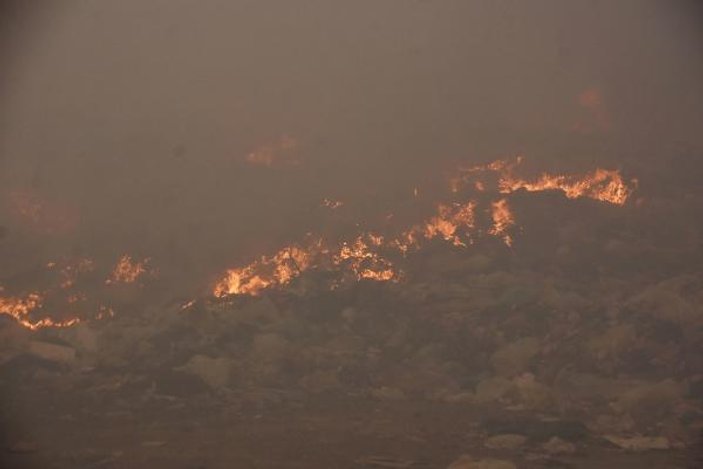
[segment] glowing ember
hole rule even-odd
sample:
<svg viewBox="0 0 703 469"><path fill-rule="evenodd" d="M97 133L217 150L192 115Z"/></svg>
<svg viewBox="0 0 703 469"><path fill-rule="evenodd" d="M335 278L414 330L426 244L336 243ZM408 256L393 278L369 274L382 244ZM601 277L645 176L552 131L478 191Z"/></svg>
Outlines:
<svg viewBox="0 0 703 469"><path fill-rule="evenodd" d="M142 261L133 261L129 255L123 255L119 260L112 273L105 283L107 285L119 283L133 283L141 276L147 272L146 266L149 260L150 259L145 259Z"/></svg>
<svg viewBox="0 0 703 469"><path fill-rule="evenodd" d="M493 226L489 229L489 234L500 237L501 237L507 246L512 246L512 237L507 233L507 229L515 224L514 217L509 207L506 199L502 199L491 204L491 214L493 222Z"/></svg>
<svg viewBox="0 0 703 469"><path fill-rule="evenodd" d="M342 206L343 202L326 198L324 199L323 200L322 205L328 208L332 209L336 209Z"/></svg>
<svg viewBox="0 0 703 469"><path fill-rule="evenodd" d="M284 135L276 142L263 145L246 155L245 160L250 164L270 167L293 166L301 162L296 158L295 151L298 146L298 142L294 138L287 135Z"/></svg>
<svg viewBox="0 0 703 469"><path fill-rule="evenodd" d="M75 229L78 224L79 217L75 210L68 206L42 196L34 191L26 189L10 191L7 198L10 211L20 221L38 231L48 234L58 234L70 232Z"/></svg>

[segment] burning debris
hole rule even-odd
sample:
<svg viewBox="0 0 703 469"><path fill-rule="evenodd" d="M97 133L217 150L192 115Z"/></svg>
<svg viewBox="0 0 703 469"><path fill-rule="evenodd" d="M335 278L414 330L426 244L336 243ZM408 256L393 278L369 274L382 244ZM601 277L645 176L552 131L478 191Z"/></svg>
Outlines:
<svg viewBox="0 0 703 469"><path fill-rule="evenodd" d="M620 238L591 243L595 233L615 232L622 237L658 218L645 207L623 208L635 188L614 171L596 170L583 175L518 177L514 161L502 160L460 171L447 200L437 205L434 213L395 232L362 231L337 242L312 235L246 265L228 270L208 293L196 298L179 296L162 303L145 295L132 314L119 314L121 302L109 303L110 293L148 289L154 261L125 254L106 264L85 257L54 260L45 267L52 281L23 295L0 292L0 311L10 319L4 328L10 340L0 345L7 369L34 367L23 378L26 389L45 387L59 396L67 386L92 412L137 415L143 412L178 412L216 401L216 412L256 420L269 409L302 407L306 417L321 396L375 409L419 407L446 408L453 426L476 441L471 457L446 456L442 464L495 464L494 455L521 455L553 461L591 451L673 451L694 444L695 432L703 418L700 401L694 397L702 382L695 347L701 340L701 281L696 275L679 275L667 281L656 281L659 265L640 269L634 279L627 267L644 258L655 241L630 243L624 250ZM81 314L58 321L45 318L59 305L70 305ZM554 224L546 227L531 218L532 203L554 215ZM590 222L584 226L582 213L570 214L571 200L580 197L602 202L582 204ZM413 459L370 456L359 460L381 464L411 464ZM550 241L543 252L533 232L537 225L550 231ZM607 214L625 211L629 227L614 226ZM584 275L589 265L583 257L600 259L598 275ZM441 439L430 432L417 436L441 448ZM542 190L559 192L556 197L535 198L528 195ZM384 434L370 425L353 431ZM468 425L465 412L481 416ZM405 439L408 425L398 426Z"/></svg>
<svg viewBox="0 0 703 469"><path fill-rule="evenodd" d="M133 260L130 256L125 254L118 261L109 278L105 282L106 285L121 283L125 283L127 284L136 282L141 277L149 272L147 266L150 260L147 258L141 261Z"/></svg>
<svg viewBox="0 0 703 469"><path fill-rule="evenodd" d="M442 203L437 206L437 213L422 223L415 225L395 236L386 236L373 232L359 234L351 240L333 244L318 237L306 244L285 247L271 257L264 257L246 266L228 270L225 275L215 286L213 293L217 298L232 294L257 295L266 289L284 286L307 270L326 268L350 272L355 280L398 281L403 275L402 270L395 265L393 258L402 258L412 251L419 250L424 242L439 239L457 247L465 248L474 243L475 238L485 234L500 238L507 246L512 246L513 238L509 232L515 224L515 219L506 196L522 189L531 192L556 190L564 193L566 197L572 199L584 197L617 205L623 205L636 187L636 180L626 185L618 171L598 169L583 176L544 174L534 182L515 176L515 168L524 160L521 156L513 160L497 160L488 164L459 169L459 175L450 179L450 190L456 194L471 182L478 192L486 192L489 182L482 177L487 173L498 174L493 191L505 195L490 205L492 226L486 229L476 224L477 201Z"/></svg>

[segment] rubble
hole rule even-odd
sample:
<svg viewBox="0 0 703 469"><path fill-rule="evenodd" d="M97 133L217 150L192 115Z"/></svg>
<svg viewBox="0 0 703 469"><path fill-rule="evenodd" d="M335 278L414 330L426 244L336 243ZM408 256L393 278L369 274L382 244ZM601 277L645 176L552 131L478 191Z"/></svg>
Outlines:
<svg viewBox="0 0 703 469"><path fill-rule="evenodd" d="M230 382L231 368L232 366L230 360L222 357L214 358L202 355L194 355L188 362L181 366L173 369L176 371L180 371L191 374L199 378L213 390L221 390L227 387Z"/></svg>
<svg viewBox="0 0 703 469"><path fill-rule="evenodd" d="M516 434L503 434L489 437L484 442L484 446L492 449L513 450L521 448L527 441L527 436Z"/></svg>
<svg viewBox="0 0 703 469"><path fill-rule="evenodd" d="M29 342L28 351L30 354L38 358L63 365L69 365L75 362L76 355L76 351L71 347L63 345L57 344L34 340Z"/></svg>
<svg viewBox="0 0 703 469"><path fill-rule="evenodd" d="M517 467L512 461L497 459L474 459L467 455L462 455L462 456L450 464L446 469L517 469Z"/></svg>
<svg viewBox="0 0 703 469"><path fill-rule="evenodd" d="M624 437L612 435L604 435L604 438L618 447L630 451L666 450L671 448L671 444L667 438L660 436L636 436Z"/></svg>

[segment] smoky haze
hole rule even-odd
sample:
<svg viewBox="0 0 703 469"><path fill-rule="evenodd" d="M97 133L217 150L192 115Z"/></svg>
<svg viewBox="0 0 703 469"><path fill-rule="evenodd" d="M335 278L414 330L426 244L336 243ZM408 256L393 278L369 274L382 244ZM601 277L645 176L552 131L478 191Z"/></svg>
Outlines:
<svg viewBox="0 0 703 469"><path fill-rule="evenodd" d="M110 257L131 251L201 278L301 237L308 231L328 229L334 220L319 208L323 198L339 200L369 216L389 212L418 186L429 188L458 162L482 162L519 152L553 170L599 166L632 169L643 159L663 158L672 147L703 148L703 47L700 10L694 3L634 1L563 2L371 1L128 1L112 2L69 2L28 9L15 5L3 26L3 73L1 85L0 182L5 238L0 246L4 275L60 254ZM44 203L48 228L25 223L12 209L18 198ZM593 89L597 110L578 97Z"/></svg>

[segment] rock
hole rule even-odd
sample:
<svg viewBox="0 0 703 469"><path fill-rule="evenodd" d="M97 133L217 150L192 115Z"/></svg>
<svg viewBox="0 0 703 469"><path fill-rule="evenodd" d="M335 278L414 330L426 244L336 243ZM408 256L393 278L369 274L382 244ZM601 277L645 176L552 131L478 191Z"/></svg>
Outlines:
<svg viewBox="0 0 703 469"><path fill-rule="evenodd" d="M481 426L487 433L492 435L507 434L520 434L525 435L530 441L545 442L555 436L568 441L576 441L585 438L588 434L588 430L582 422L573 420L544 419L539 419L524 417L508 417L499 419L490 418L482 421Z"/></svg>
<svg viewBox="0 0 703 469"><path fill-rule="evenodd" d="M383 387L378 388L370 390L370 395L376 399L387 400L393 400L404 399L406 396L404 392L400 389L383 386Z"/></svg>
<svg viewBox="0 0 703 469"><path fill-rule="evenodd" d="M634 326L627 324L621 324L609 328L604 334L596 336L590 339L587 344L587 348L590 354L594 356L598 359L602 359L616 357L626 352L636 344L637 336Z"/></svg>
<svg viewBox="0 0 703 469"><path fill-rule="evenodd" d="M462 456L450 464L446 469L517 469L516 465L510 461L498 459L485 459L475 460L467 455L462 455Z"/></svg>
<svg viewBox="0 0 703 469"><path fill-rule="evenodd" d="M499 377L494 377L492 378L488 378L481 381L477 384L475 391L475 397L477 402L486 402L497 401L506 395L513 387L513 383L505 378Z"/></svg>
<svg viewBox="0 0 703 469"><path fill-rule="evenodd" d="M299 380L298 384L308 392L317 393L328 391L341 388L341 385L337 373L333 371L317 371L305 376Z"/></svg>
<svg viewBox="0 0 703 469"><path fill-rule="evenodd" d="M517 390L520 401L526 408L533 409L544 409L548 408L553 404L554 398L551 389L547 386L537 381L532 373L525 373L516 377L513 381Z"/></svg>
<svg viewBox="0 0 703 469"><path fill-rule="evenodd" d="M260 325L264 325L276 322L281 318L281 313L271 299L265 295L246 304L241 310L228 313L229 316L232 316L232 320L239 322L243 322Z"/></svg>
<svg viewBox="0 0 703 469"><path fill-rule="evenodd" d="M231 372L231 363L229 359L225 358L213 358L202 355L195 355L184 365L173 370L180 371L194 375L198 377L213 390L218 390L226 387L229 383Z"/></svg>
<svg viewBox="0 0 703 469"><path fill-rule="evenodd" d="M492 355L491 362L497 375L502 376L509 377L521 372L527 370L531 360L539 351L540 347L540 343L538 339L530 337L520 339L501 348Z"/></svg>
<svg viewBox="0 0 703 469"><path fill-rule="evenodd" d="M638 436L624 437L613 435L605 435L604 438L622 449L630 451L664 450L672 448L670 441L666 437L660 436Z"/></svg>
<svg viewBox="0 0 703 469"><path fill-rule="evenodd" d="M28 351L31 355L49 361L62 364L72 364L75 360L76 353L74 348L68 346L34 340L29 343Z"/></svg>
<svg viewBox="0 0 703 469"><path fill-rule="evenodd" d="M551 454L568 454L576 452L576 447L573 443L565 441L560 438L555 436L551 438L546 442L542 445L542 449Z"/></svg>
<svg viewBox="0 0 703 469"><path fill-rule="evenodd" d="M493 449L514 450L520 448L526 443L527 439L524 435L516 434L503 434L490 437L484 442L484 446Z"/></svg>
<svg viewBox="0 0 703 469"><path fill-rule="evenodd" d="M98 334L92 327L85 323L80 323L76 325L62 330L60 335L62 339L69 343L78 350L91 353L96 352L98 348Z"/></svg>
<svg viewBox="0 0 703 469"><path fill-rule="evenodd" d="M32 441L22 440L9 444L6 448L8 452L13 453L24 454L33 453L37 451L38 447L36 443Z"/></svg>
<svg viewBox="0 0 703 469"><path fill-rule="evenodd" d="M277 334L271 333L256 335L253 341L252 353L256 359L268 362L280 360L286 356L289 347L288 341Z"/></svg>
<svg viewBox="0 0 703 469"><path fill-rule="evenodd" d="M637 414L648 414L656 417L668 413L674 404L680 400L687 391L687 386L683 383L678 383L670 378L656 383L647 383L636 386L624 392L613 406L619 411L629 413L634 416Z"/></svg>

